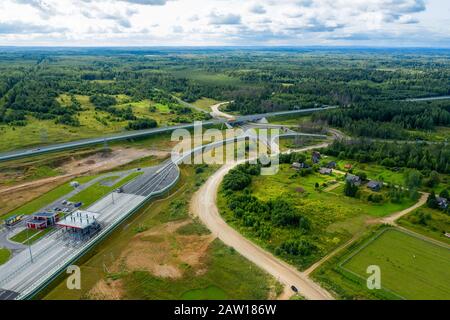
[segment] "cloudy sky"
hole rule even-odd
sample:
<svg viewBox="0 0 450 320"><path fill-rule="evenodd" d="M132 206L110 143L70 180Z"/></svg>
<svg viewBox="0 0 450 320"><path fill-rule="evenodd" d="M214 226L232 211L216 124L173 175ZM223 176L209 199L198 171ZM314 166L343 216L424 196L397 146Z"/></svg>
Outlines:
<svg viewBox="0 0 450 320"><path fill-rule="evenodd" d="M202 45L286 45L297 46L320 45L389 46L405 46L450 47L450 1L446 0L253 0L46 0L0 0L0 45L117 46Z"/></svg>

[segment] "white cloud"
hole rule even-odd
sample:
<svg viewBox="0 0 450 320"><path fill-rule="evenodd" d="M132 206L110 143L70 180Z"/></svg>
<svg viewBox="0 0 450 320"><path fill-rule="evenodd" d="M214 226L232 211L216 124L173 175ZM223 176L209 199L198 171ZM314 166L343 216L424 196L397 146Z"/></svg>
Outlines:
<svg viewBox="0 0 450 320"><path fill-rule="evenodd" d="M265 44L269 45L284 44L288 45L331 44L371 44L378 45L382 37L385 45L412 44L420 45L437 44L450 37L449 23L450 5L447 1L433 0L267 0L252 1L246 7L241 0L41 0L1 0L0 5L0 44L44 44L49 45L53 43L93 45L176 45Z"/></svg>

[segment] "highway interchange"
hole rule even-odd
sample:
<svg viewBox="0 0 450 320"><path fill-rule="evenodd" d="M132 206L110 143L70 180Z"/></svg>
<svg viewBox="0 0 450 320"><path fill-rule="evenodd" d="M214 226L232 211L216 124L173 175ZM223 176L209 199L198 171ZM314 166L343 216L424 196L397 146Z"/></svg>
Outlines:
<svg viewBox="0 0 450 320"><path fill-rule="evenodd" d="M0 300L11 299L27 299L32 297L36 294L62 272L72 263L108 234L151 199L168 191L177 183L180 175L178 165L189 157L194 156L223 144L249 138L248 133L238 137L198 147L179 155L173 155L171 159L156 167L145 169L144 174L125 185L122 193L112 192L85 210L99 214L99 222L102 226L101 231L88 241L76 241L66 237L62 229L53 232L38 241L27 250L23 247L17 249L12 259L0 267ZM0 155L0 162L44 153L81 147L94 144L146 136L159 133L172 131L176 129L186 129L193 128L194 124L140 131L100 138L79 141L4 154ZM234 122L241 123L258 120L264 117L314 112L335 107L326 107L324 108L308 109L238 117ZM221 118L205 123L211 125L227 122ZM48 206L60 204L62 198ZM89 186L98 181L98 178L93 182L89 182ZM81 189L87 188L86 184Z"/></svg>

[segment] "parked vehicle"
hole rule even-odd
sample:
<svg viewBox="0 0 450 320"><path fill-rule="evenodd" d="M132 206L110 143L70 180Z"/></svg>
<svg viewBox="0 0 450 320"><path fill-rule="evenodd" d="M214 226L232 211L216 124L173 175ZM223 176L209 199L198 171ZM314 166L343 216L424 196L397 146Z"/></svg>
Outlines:
<svg viewBox="0 0 450 320"><path fill-rule="evenodd" d="M75 204L74 203L74 207L78 208L82 206L84 204L81 202L79 202Z"/></svg>
<svg viewBox="0 0 450 320"><path fill-rule="evenodd" d="M5 220L5 225L8 226L13 226L17 224L23 220L23 216L21 215L15 215L17 216L13 216Z"/></svg>

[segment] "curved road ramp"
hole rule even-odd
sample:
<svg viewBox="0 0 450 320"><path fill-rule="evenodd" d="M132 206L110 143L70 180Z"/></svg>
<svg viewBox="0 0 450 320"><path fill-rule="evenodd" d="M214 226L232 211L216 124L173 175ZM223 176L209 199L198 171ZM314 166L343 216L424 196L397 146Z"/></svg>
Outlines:
<svg viewBox="0 0 450 320"><path fill-rule="evenodd" d="M92 213L91 217L96 217L96 224L100 225L101 229L89 238L76 238L70 235L65 228L60 228L31 246L29 250L23 250L6 263L0 267L0 300L27 299L32 297L47 285L70 265L105 237L127 218L142 207L147 201L154 197L165 193L179 180L179 167L170 160L161 165L152 169L123 187L123 192L113 192L88 208L83 212ZM66 218L63 223L72 221L74 225L77 219L83 219L83 214Z"/></svg>

